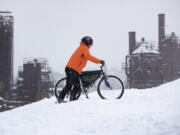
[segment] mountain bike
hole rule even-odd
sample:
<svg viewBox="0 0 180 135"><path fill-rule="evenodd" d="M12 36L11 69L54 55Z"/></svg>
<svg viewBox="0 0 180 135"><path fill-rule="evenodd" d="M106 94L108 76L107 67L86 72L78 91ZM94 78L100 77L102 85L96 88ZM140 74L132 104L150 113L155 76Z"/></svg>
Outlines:
<svg viewBox="0 0 180 135"><path fill-rule="evenodd" d="M74 94L71 93L73 93L73 89L67 93L64 100L66 101L70 101L72 99L72 94L73 96L75 95L75 97L73 97L73 99L77 100L83 92L85 96L86 94L86 98L89 98L88 94L88 90L93 86L98 79L100 79L97 86L97 92L99 96L103 99L119 99L123 96L124 92L124 85L122 81L119 77L112 75L107 75L105 71L104 73L105 67L103 64L100 68L100 70L89 71L85 71L80 74L80 85L81 89L76 92L78 93ZM54 93L58 101L58 98L61 92L65 86L66 84L66 77L64 77L57 82L54 89Z"/></svg>

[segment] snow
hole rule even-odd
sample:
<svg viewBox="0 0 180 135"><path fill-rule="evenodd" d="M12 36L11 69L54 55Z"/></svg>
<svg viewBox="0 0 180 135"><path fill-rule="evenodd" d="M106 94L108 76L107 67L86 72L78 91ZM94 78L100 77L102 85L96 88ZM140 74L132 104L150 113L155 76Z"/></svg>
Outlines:
<svg viewBox="0 0 180 135"><path fill-rule="evenodd" d="M0 113L0 134L3 135L135 135L180 135L180 80L178 80L173 82L162 85L159 87L150 89L138 90L136 89L126 90L124 96L119 100L103 100L99 98L96 92L89 94L90 99L86 99L84 95L77 101L59 104L55 104L55 98L46 99L29 105L23 106L7 112Z"/></svg>
<svg viewBox="0 0 180 135"><path fill-rule="evenodd" d="M151 45L147 42L141 42L138 48L133 51L133 54L146 53L150 53L159 54L158 50L155 48L156 47Z"/></svg>

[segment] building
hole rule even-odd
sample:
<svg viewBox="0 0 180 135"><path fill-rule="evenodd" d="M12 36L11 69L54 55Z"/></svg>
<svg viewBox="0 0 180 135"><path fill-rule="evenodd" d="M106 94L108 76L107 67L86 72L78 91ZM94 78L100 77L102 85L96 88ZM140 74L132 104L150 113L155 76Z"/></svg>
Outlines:
<svg viewBox="0 0 180 135"><path fill-rule="evenodd" d="M143 38L142 39L140 42L136 42L135 36L135 32L129 32L129 55L126 56L126 73L128 77L128 83L130 88L140 88L138 89L145 88L153 87L157 86L163 82L163 78L162 63L162 58L158 50L153 44L148 42Z"/></svg>
<svg viewBox="0 0 180 135"><path fill-rule="evenodd" d="M27 102L27 103L36 101L44 98L49 96L49 94L51 94L50 88L52 88L52 77L51 68L49 67L48 60L44 58L38 58L40 59L34 58L25 58L23 61L23 68L22 66L19 70L17 82L17 86L15 100L21 100Z"/></svg>
<svg viewBox="0 0 180 135"><path fill-rule="evenodd" d="M126 73L128 77L128 84L130 88L145 88L154 87L166 82L167 82L180 78L180 41L178 37L176 36L174 32L173 32L169 35L165 35L165 14L159 14L158 17L158 48L154 47L156 46L149 42L146 42L143 38L140 43L136 41L136 33L134 32L129 32L129 55L126 56Z"/></svg>
<svg viewBox="0 0 180 135"><path fill-rule="evenodd" d="M173 31L170 35L166 35L165 32L165 14L160 14L158 15L159 19L159 30L158 28L159 36L159 51L161 52L163 63L163 67L165 68L164 77L165 81L168 82L174 80L178 78L180 78L180 41L178 37L176 36L174 32Z"/></svg>
<svg viewBox="0 0 180 135"><path fill-rule="evenodd" d="M11 90L13 82L13 31L14 19L10 12L6 11L0 11L0 97L7 99Z"/></svg>

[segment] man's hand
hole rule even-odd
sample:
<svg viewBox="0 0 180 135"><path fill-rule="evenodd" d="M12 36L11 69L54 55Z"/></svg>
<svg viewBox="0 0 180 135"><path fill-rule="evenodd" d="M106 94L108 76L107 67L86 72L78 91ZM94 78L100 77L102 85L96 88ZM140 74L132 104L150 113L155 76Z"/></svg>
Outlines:
<svg viewBox="0 0 180 135"><path fill-rule="evenodd" d="M100 62L102 65L103 67L105 65L105 61L101 60L101 62Z"/></svg>

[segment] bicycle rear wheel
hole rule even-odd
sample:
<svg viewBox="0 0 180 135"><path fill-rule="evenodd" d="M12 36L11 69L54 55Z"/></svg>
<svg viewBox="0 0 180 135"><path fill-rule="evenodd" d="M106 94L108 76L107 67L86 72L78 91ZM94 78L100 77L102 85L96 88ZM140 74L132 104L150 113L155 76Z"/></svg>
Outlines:
<svg viewBox="0 0 180 135"><path fill-rule="evenodd" d="M54 91L55 96L57 99L58 100L60 94L66 85L66 79L68 78L63 78L57 82L55 86ZM76 100L80 97L81 91L82 90L77 91L75 95L74 91L69 91L66 95L64 99L64 101L67 101Z"/></svg>
<svg viewBox="0 0 180 135"><path fill-rule="evenodd" d="M119 99L123 96L124 92L124 85L122 81L117 77L115 76L110 75L105 78L107 79L103 78L101 79L98 85L98 90L97 88L98 94L102 99Z"/></svg>

